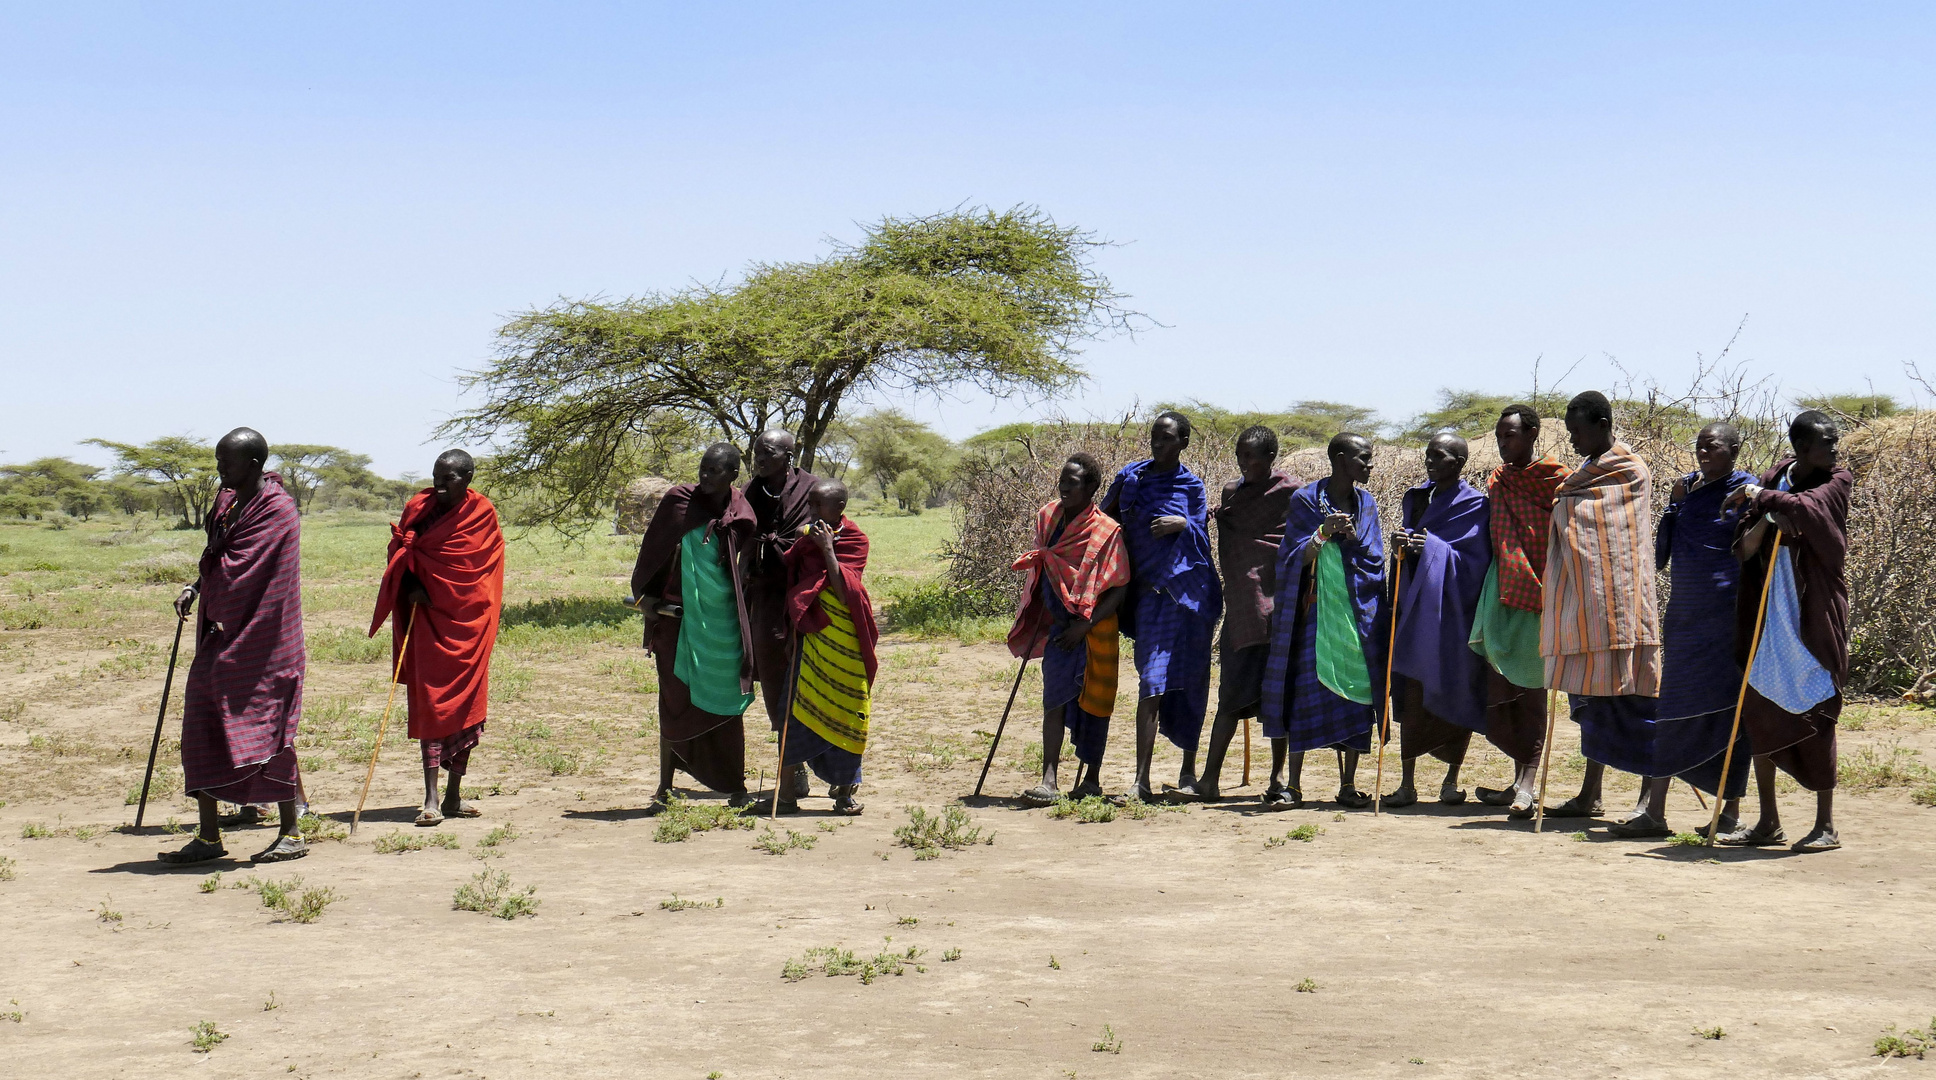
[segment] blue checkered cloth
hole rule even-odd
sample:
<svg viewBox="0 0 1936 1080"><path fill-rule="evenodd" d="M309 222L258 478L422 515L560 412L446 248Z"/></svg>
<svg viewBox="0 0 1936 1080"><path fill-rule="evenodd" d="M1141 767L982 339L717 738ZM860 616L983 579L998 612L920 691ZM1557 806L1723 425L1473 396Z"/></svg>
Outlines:
<svg viewBox="0 0 1936 1080"><path fill-rule="evenodd" d="M1266 738L1287 738L1290 753L1324 748L1369 752L1375 715L1372 707L1339 696L1323 685L1317 673L1316 636L1312 627L1314 607L1301 611L1292 630L1291 654L1297 658L1293 665L1290 705L1279 722L1266 715L1260 724Z"/></svg>
<svg viewBox="0 0 1936 1080"><path fill-rule="evenodd" d="M1134 640L1134 659L1139 679L1139 699L1161 696L1158 731L1178 747L1192 751L1198 744L1209 698L1213 626L1171 598L1166 592L1159 590L1143 594L1138 601L1138 633Z"/></svg>
<svg viewBox="0 0 1936 1080"><path fill-rule="evenodd" d="M1807 648L1800 636L1801 612L1789 549L1784 548L1777 553L1762 632L1749 680L1752 687L1766 699L1793 715L1803 715L1838 693L1833 677Z"/></svg>

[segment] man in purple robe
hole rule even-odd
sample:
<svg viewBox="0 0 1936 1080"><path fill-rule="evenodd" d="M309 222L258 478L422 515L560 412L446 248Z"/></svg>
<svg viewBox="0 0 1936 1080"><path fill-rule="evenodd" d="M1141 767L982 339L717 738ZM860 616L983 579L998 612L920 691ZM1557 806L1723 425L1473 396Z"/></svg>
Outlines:
<svg viewBox="0 0 1936 1080"><path fill-rule="evenodd" d="M1371 797L1354 786L1360 756L1367 750L1383 692L1384 544L1376 501L1364 487L1373 470L1370 440L1352 432L1335 435L1327 448L1332 472L1327 481L1305 485L1293 495L1277 560L1271 641L1264 682L1259 724L1272 745L1272 776L1261 801L1271 810L1302 806L1301 772L1305 751L1327 747L1340 753L1338 803L1353 809L1369 805ZM1279 769L1288 766L1287 782L1279 783Z"/></svg>
<svg viewBox="0 0 1936 1080"><path fill-rule="evenodd" d="M1221 662L1217 709L1204 768L1196 788L1203 800L1219 799L1221 768L1238 724L1258 714L1263 696L1263 676L1268 657L1272 603L1276 589L1275 566L1291 498L1303 482L1273 468L1279 451L1277 434L1261 424L1244 430L1237 438L1234 451L1241 476L1223 487L1221 505L1217 511L1219 560L1225 605L1219 648Z"/></svg>
<svg viewBox="0 0 1936 1080"><path fill-rule="evenodd" d="M1472 733L1487 729L1488 680L1486 663L1467 644L1491 559L1490 508L1487 498L1461 478L1469 456L1466 440L1449 433L1435 436L1424 450L1428 480L1406 492L1402 500L1402 528L1394 537L1403 561L1392 662L1394 699L1400 726L1402 778L1398 789L1382 801L1387 808L1416 804L1415 769L1420 756L1430 753L1449 765L1438 798L1443 805L1463 804L1467 794L1458 787L1458 778Z"/></svg>
<svg viewBox="0 0 1936 1080"><path fill-rule="evenodd" d="M1784 842L1775 791L1775 770L1779 768L1817 796L1815 827L1793 849L1804 853L1832 850L1841 846L1831 815L1838 774L1836 731L1848 668L1847 514L1854 477L1839 462L1839 431L1827 414L1809 409L1796 417L1788 430L1794 456L1780 462L1755 484L1744 485L1729 496L1728 505L1746 507L1734 551L1744 564L1736 611L1736 654L1744 664L1753 634L1763 584L1772 573L1767 612L1752 668L1742 718L1743 733L1752 745L1761 819L1754 827L1718 837L1718 843L1760 847ZM1782 545L1772 561L1769 554L1772 528L1780 528Z"/></svg>
<svg viewBox="0 0 1936 1080"><path fill-rule="evenodd" d="M1150 434L1151 458L1125 466L1114 479L1099 508L1120 523L1134 570L1129 594L1118 615L1122 633L1135 639L1135 660L1139 678L1137 721L1137 768L1132 797L1153 802L1150 773L1158 730L1183 751L1183 762L1171 798L1196 799L1196 753L1207 706L1212 632L1222 612L1222 594L1210 550L1206 488L1179 459L1191 436L1191 422L1180 413L1165 411L1154 420Z"/></svg>
<svg viewBox="0 0 1936 1080"><path fill-rule="evenodd" d="M182 866L226 857L220 834L218 802L279 805L279 837L252 859L258 863L302 858L308 851L299 830L301 787L295 748L306 662L300 590L300 523L297 505L276 474L263 472L269 448L262 434L240 427L224 436L214 448L221 489L206 519L207 538L197 582L184 588L174 607L186 619L200 601L193 660L186 680L181 748L185 790L198 801L199 834L181 849L158 855L163 862Z"/></svg>
<svg viewBox="0 0 1936 1080"><path fill-rule="evenodd" d="M753 536L741 556L752 667L772 729L777 732L782 728L795 636L785 608L789 581L784 556L811 520L809 494L820 478L795 465L796 439L789 431L775 428L759 433L752 445L752 475L741 491L754 516ZM803 762L787 768L781 785L785 801L796 801L810 792L809 767Z"/></svg>

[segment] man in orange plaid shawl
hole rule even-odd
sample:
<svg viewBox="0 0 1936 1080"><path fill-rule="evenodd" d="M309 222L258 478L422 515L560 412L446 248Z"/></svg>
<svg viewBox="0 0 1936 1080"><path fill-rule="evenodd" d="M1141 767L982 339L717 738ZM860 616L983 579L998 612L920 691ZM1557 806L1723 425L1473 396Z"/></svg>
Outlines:
<svg viewBox="0 0 1936 1080"><path fill-rule="evenodd" d="M1041 783L1021 795L1025 802L1048 806L1058 797L1057 772L1066 727L1074 744L1079 766L1072 797L1100 795L1099 771L1115 701L1119 650L1117 611L1126 594L1132 571L1118 523L1093 505L1102 472L1091 456L1077 452L1066 461L1058 481L1059 499L1039 510L1035 525L1035 547L1017 559L1012 568L1028 571L1024 601L1006 641L1016 657L1041 657L1044 687L1043 772Z"/></svg>

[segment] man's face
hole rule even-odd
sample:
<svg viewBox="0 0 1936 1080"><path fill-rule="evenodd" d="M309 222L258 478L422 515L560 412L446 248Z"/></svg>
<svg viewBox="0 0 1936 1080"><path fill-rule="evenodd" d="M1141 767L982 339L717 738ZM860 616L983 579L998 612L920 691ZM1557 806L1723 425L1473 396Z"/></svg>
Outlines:
<svg viewBox="0 0 1936 1080"><path fill-rule="evenodd" d="M221 487L234 490L240 488L260 475L262 465L246 454L232 447L218 443L216 449L217 469Z"/></svg>
<svg viewBox="0 0 1936 1080"><path fill-rule="evenodd" d="M1158 462L1168 464L1176 461L1187 444L1187 440L1180 433L1179 426L1174 419L1164 418L1155 422L1152 426L1150 436L1150 450L1152 459Z"/></svg>
<svg viewBox="0 0 1936 1080"><path fill-rule="evenodd" d="M1254 442L1238 445L1236 452L1236 460L1242 475L1246 482L1259 483L1268 478L1274 462L1274 454L1268 452Z"/></svg>
<svg viewBox="0 0 1936 1080"><path fill-rule="evenodd" d="M698 475L698 486L700 491L709 496L716 496L727 490L738 477L738 469L736 465L729 466L725 456L709 454L701 460Z"/></svg>
<svg viewBox="0 0 1936 1080"><path fill-rule="evenodd" d="M1090 502L1095 490L1095 486L1087 483L1083 467L1075 462L1066 462L1058 477L1059 504L1066 518L1080 512Z"/></svg>
<svg viewBox="0 0 1936 1080"><path fill-rule="evenodd" d="M1367 440L1356 439L1342 447L1331 459L1334 475L1340 476L1355 484L1367 484L1373 471L1372 448Z"/></svg>
<svg viewBox="0 0 1936 1080"><path fill-rule="evenodd" d="M846 501L844 497L829 493L814 491L809 494L808 503L815 520L830 526L838 526L843 518Z"/></svg>
<svg viewBox="0 0 1936 1080"><path fill-rule="evenodd" d="M1457 444L1447 437L1442 436L1433 439L1425 448L1425 464L1428 477L1435 483L1443 483L1458 479L1464 468L1466 460L1456 452Z"/></svg>
<svg viewBox="0 0 1936 1080"><path fill-rule="evenodd" d="M1530 462L1536 441L1534 434L1525 427L1523 419L1518 413L1501 416L1495 427L1495 438L1502 460L1516 466L1523 466Z"/></svg>
<svg viewBox="0 0 1936 1080"><path fill-rule="evenodd" d="M1575 452L1585 456L1593 456L1606 450L1611 444L1611 424L1606 422L1590 420L1582 409L1569 409L1565 417L1565 421L1571 445Z"/></svg>
<svg viewBox="0 0 1936 1080"><path fill-rule="evenodd" d="M1703 477L1709 480L1716 480L1724 478L1733 472L1738 452L1720 433L1712 431L1702 431L1697 438L1695 452L1699 469Z"/></svg>
<svg viewBox="0 0 1936 1080"><path fill-rule="evenodd" d="M1833 428L1817 427L1811 441L1795 447L1796 457L1812 470L1830 472L1839 461L1839 432Z"/></svg>
<svg viewBox="0 0 1936 1080"><path fill-rule="evenodd" d="M784 436L763 434L755 440L753 447L753 463L755 474L766 479L776 479L790 467L795 446L792 439Z"/></svg>
<svg viewBox="0 0 1936 1080"><path fill-rule="evenodd" d="M432 482L436 501L441 508L449 509L462 500L472 479L453 463L441 459L433 465Z"/></svg>

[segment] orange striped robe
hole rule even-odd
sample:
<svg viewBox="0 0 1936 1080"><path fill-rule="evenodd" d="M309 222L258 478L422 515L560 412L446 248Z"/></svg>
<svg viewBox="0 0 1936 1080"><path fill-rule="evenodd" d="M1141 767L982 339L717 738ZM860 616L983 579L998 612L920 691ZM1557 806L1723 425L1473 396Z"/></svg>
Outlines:
<svg viewBox="0 0 1936 1080"><path fill-rule="evenodd" d="M1626 444L1616 441L1608 451L1585 463L1564 479L1556 495L1549 533L1540 645L1548 686L1568 693L1593 696L1659 696L1661 657L1655 574L1650 470Z"/></svg>

